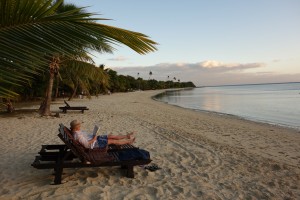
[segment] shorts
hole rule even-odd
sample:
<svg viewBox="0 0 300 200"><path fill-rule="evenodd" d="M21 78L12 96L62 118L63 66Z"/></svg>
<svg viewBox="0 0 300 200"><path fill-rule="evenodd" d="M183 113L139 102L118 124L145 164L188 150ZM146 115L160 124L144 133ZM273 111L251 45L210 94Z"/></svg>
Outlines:
<svg viewBox="0 0 300 200"><path fill-rule="evenodd" d="M108 136L106 135L101 135L97 136L97 141L99 149L100 148L105 148L107 146L108 142Z"/></svg>

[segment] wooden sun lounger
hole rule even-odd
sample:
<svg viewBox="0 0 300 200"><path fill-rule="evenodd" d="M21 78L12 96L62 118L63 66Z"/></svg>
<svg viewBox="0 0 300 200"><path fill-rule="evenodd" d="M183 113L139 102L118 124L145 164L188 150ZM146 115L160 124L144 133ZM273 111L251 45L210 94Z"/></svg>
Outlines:
<svg viewBox="0 0 300 200"><path fill-rule="evenodd" d="M60 111L61 109L63 113L67 113L67 110L81 110L82 113L84 113L84 110L90 110L85 106L76 106L78 107L70 106L64 99L64 103L67 105L63 107L59 107Z"/></svg>
<svg viewBox="0 0 300 200"><path fill-rule="evenodd" d="M126 171L126 176L130 178L134 178L134 166L141 165L145 165L150 163L152 159L127 160L121 161L119 158L119 153L123 151L127 151L138 148L131 145L122 145L120 146L112 145L105 149L87 149L73 139L71 132L62 124L60 124L58 136L63 140L65 144L61 145L42 145L42 149L40 150L39 154L31 165L38 169L52 169L53 167L55 173L54 184L61 184L63 168L72 168L95 167L100 167L119 166Z"/></svg>

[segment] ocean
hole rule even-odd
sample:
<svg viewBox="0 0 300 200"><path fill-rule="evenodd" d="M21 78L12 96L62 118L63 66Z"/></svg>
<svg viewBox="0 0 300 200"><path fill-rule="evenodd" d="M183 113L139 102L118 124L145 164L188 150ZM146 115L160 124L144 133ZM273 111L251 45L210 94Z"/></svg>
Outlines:
<svg viewBox="0 0 300 200"><path fill-rule="evenodd" d="M155 99L174 105L193 110L214 112L224 114L234 115L246 119L254 121L267 123L296 129L300 129L300 83L274 83L272 84L238 85L232 86L222 86L204 87L189 89L174 91L167 91L156 96Z"/></svg>

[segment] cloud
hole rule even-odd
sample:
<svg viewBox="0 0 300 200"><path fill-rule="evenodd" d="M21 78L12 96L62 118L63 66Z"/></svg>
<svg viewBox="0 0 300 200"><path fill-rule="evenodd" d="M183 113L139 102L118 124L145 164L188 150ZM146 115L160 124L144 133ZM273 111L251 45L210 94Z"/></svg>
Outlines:
<svg viewBox="0 0 300 200"><path fill-rule="evenodd" d="M198 63L200 65L198 66L204 68L208 68L213 69L211 68L218 69L222 69L227 71L230 70L241 70L255 68L259 68L264 66L264 64L262 63L248 63L244 64L240 63L224 63L217 61L211 60L207 60L209 61L205 61Z"/></svg>
<svg viewBox="0 0 300 200"><path fill-rule="evenodd" d="M118 56L118 57L108 59L108 60L113 61L123 61L128 60L128 59L122 56Z"/></svg>
<svg viewBox="0 0 300 200"><path fill-rule="evenodd" d="M216 61L214 61L208 60L210 61L206 61L195 63L161 63L153 66L143 67L123 67L115 68L118 72L123 73L138 73L139 71L144 72L148 71L148 72L152 71L153 72L163 73L192 72L196 72L194 71L201 72L205 71L208 72L215 72L213 73L222 72L227 72L239 70L240 71L248 69L259 68L263 67L266 65L262 63L244 63L246 64L238 63L224 63Z"/></svg>
<svg viewBox="0 0 300 200"><path fill-rule="evenodd" d="M207 68L220 67L224 67L224 64L220 62L216 61L208 60L209 61L204 61L198 64L202 67Z"/></svg>
<svg viewBox="0 0 300 200"><path fill-rule="evenodd" d="M213 72L218 71L222 72L227 71L243 70L256 68L260 68L265 66L265 64L263 63L223 63L218 61L210 60L206 60L208 61L204 61L196 63L162 63L152 66L145 67L147 70L147 68L151 69L150 68L154 69L158 71L171 71L169 72L175 71L188 70L192 70L215 71ZM136 68L140 68L138 67L133 67Z"/></svg>
<svg viewBox="0 0 300 200"><path fill-rule="evenodd" d="M276 63L282 61L279 59L276 59L272 60L272 62Z"/></svg>
<svg viewBox="0 0 300 200"><path fill-rule="evenodd" d="M132 67L112 68L120 74L133 76L133 77L137 78L137 76L147 80L149 77L149 72L151 71L153 75L151 76L153 79L166 81L167 80L171 80L175 77L183 82L190 81L194 82L194 84L198 86L205 85L214 85L239 84L256 83L279 82L296 81L300 81L299 74L294 75L286 74L276 74L268 71L262 72L250 72L246 70L251 69L258 69L262 68L266 66L266 64L258 62L248 63L226 63L210 60L194 63L161 63L156 65L144 67Z"/></svg>

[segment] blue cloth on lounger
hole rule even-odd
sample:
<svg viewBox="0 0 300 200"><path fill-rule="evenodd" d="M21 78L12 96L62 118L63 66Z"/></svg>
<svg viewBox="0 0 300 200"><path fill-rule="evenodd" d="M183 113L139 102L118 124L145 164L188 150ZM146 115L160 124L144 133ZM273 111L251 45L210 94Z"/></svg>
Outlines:
<svg viewBox="0 0 300 200"><path fill-rule="evenodd" d="M119 158L121 161L128 160L139 160L150 159L150 153L148 151L141 149L131 149L129 150L124 150L119 152Z"/></svg>
<svg viewBox="0 0 300 200"><path fill-rule="evenodd" d="M99 148L105 148L107 146L108 142L108 136L106 135L100 135L98 136L97 137L97 141Z"/></svg>

